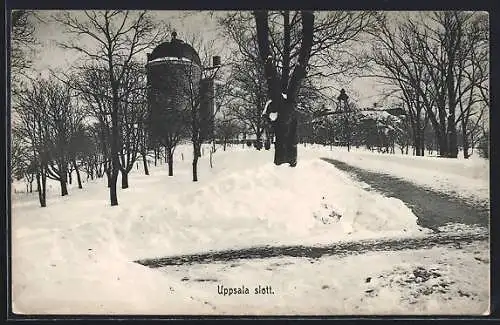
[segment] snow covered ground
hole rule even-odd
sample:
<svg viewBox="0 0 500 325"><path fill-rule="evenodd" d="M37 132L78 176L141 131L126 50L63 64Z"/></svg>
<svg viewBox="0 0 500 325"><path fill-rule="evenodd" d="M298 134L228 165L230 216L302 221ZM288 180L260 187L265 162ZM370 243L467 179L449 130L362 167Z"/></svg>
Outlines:
<svg viewBox="0 0 500 325"><path fill-rule="evenodd" d="M399 154L382 154L368 150L352 148L348 154L346 147L335 147L331 151L322 146L314 145L308 147L323 153L324 157L332 158L363 169L387 174L410 181L418 185L459 197L473 203L489 204L490 195L489 190L489 161L474 155L466 160L461 156L457 159L438 158L427 156L421 157Z"/></svg>
<svg viewBox="0 0 500 325"><path fill-rule="evenodd" d="M229 298L218 294L215 282L198 282L195 286L178 275L199 272L207 275L220 265L198 266L175 272L154 270L132 262L137 259L263 245L300 244L308 245L371 238L408 237L425 236L430 231L417 225L415 215L402 201L364 190L364 186L318 157L337 155L359 163L367 154L342 154L322 148L299 148L299 165L295 168L272 165L272 151L257 151L239 146L224 152L220 148L213 156L214 168L209 167L208 146L204 149L205 154L199 162L199 183L191 182L191 147L182 145L175 152L174 177L168 177L166 165L151 168L151 175L145 176L140 167L133 170L129 180L130 189L118 190L119 207L110 207L108 190L103 179L83 183L84 189L70 188L70 196L60 197L57 183L50 183L47 208L39 208L36 193L22 193L26 185L15 182L12 197L12 287L14 311L19 313L94 314L133 314L282 313L370 313L447 311L484 313L488 287L487 264L461 264L452 258L464 253L448 254L447 250L411 252L365 254L350 258L323 258L312 264L308 261L296 260L288 273L264 271L271 260L245 261L239 272L227 273L223 283L228 286L252 285L264 279L280 293L265 298L252 296ZM397 265L409 268L423 262L427 253L436 264L444 256L453 260L446 267L456 282L468 282L474 276L482 282L475 287L476 302L467 305L458 299L442 304L431 299L432 303L383 305L411 288L390 288L382 286L376 303L361 304L356 289L349 289L349 283L365 277L367 271L388 272ZM346 301L324 300L330 287L341 291ZM315 286L320 284L311 274L333 279L324 290ZM299 291L285 290L286 283L304 283ZM401 169L417 167L399 163ZM319 266L311 271L309 264ZM388 159L387 164L399 164ZM470 290L466 284L461 290Z"/></svg>
<svg viewBox="0 0 500 325"><path fill-rule="evenodd" d="M486 314L489 309L489 259L487 244L469 245L462 250L451 248L439 248L385 252L373 252L345 257L326 256L318 259L306 258L273 258L202 265L163 267L162 272L183 281L189 289L198 290L198 295L189 297L203 302L212 308L208 314L231 314L254 315L276 314L281 315L363 315L376 314L380 315L453 314ZM224 294L224 288L243 288L249 288L248 294ZM255 289L270 286L274 294L256 293Z"/></svg>

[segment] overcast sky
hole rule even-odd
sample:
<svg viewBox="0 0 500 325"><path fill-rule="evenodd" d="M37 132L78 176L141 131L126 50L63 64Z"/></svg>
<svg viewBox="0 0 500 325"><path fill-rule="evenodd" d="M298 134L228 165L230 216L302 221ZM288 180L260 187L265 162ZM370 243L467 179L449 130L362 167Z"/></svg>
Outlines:
<svg viewBox="0 0 500 325"><path fill-rule="evenodd" d="M63 69L70 66L78 57L74 51L64 50L57 46L57 41L63 41L68 39L68 35L64 33L63 28L58 24L51 21L50 16L58 11L40 11L39 15L46 23L39 23L37 30L37 37L40 41L41 45L34 63L35 69L43 75L47 74L49 69ZM215 18L210 16L208 12L168 11L153 11L154 16L158 19L168 23L175 28L179 35L186 35L197 34L208 39L216 39L218 43L217 46L223 51L227 44L224 44L224 39L218 36L219 31L216 24ZM376 83L372 79L360 78L353 82L350 86L346 85L345 89L352 89L351 98L358 98L357 104L361 107L372 106L373 103L377 101L378 88ZM223 12L217 12L217 14L223 14ZM76 10L76 14L81 13ZM85 44L85 39L81 41Z"/></svg>

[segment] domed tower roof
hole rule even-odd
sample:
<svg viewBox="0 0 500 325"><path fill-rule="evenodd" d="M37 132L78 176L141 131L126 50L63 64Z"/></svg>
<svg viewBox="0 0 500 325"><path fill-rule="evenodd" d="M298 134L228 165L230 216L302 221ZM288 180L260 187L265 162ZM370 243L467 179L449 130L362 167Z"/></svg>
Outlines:
<svg viewBox="0 0 500 325"><path fill-rule="evenodd" d="M189 59L201 67L201 61L198 54L194 48L190 45L181 40L176 38L177 34L173 31L171 41L162 43L155 48L152 53L148 55L148 61L150 61L161 58L170 57L184 58Z"/></svg>

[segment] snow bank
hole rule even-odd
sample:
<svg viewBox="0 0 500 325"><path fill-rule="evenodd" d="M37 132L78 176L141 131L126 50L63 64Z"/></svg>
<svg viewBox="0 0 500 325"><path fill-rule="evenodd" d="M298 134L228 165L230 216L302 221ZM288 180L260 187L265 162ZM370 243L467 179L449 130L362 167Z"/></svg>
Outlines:
<svg viewBox="0 0 500 325"><path fill-rule="evenodd" d="M220 148L214 155L214 168L209 167L207 154L200 159L200 182L191 182L190 148L180 146L177 151L173 177L168 177L166 165L151 168L151 176L143 175L141 169L134 169L129 178L130 188L118 191L120 206L110 207L105 180L86 182L81 190L71 187L69 197L58 197L56 186L49 196L47 208L40 209L35 194L18 193L13 196L12 230L13 296L15 313L153 313L167 310L189 314L193 308L202 313L212 307L197 299L196 292L192 292L179 280L133 263L134 259L159 257L167 255L260 245L329 243L334 241L422 234L426 231L416 225L416 217L401 201L364 190L362 185L314 155L305 154L297 168L272 165L272 152L234 147L224 153Z"/></svg>
<svg viewBox="0 0 500 325"><path fill-rule="evenodd" d="M416 217L400 200L383 197L377 194L364 191L361 186L326 162L318 160L304 160L295 169L284 166L277 167L268 162L261 167L230 174L213 181L192 193L187 193L176 198L170 206L175 207L173 215L182 220L194 220L186 231L196 233L192 238L201 237L201 243L191 242L185 249L195 251L209 247L226 247L273 244L310 243L327 242L360 238L419 233L422 229L416 225ZM205 237L211 231L220 235L212 237Z"/></svg>

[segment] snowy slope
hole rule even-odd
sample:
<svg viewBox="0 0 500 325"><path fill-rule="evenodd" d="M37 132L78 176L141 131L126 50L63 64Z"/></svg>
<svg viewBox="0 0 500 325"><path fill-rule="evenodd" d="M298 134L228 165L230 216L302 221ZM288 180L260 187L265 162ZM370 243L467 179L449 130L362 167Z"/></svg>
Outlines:
<svg viewBox="0 0 500 325"><path fill-rule="evenodd" d="M151 168L151 176L143 175L141 168L134 170L129 179L130 189L118 190L119 206L110 208L105 179L84 183L84 189L70 188L70 196L59 198L56 182L49 194L48 208L39 208L35 193L14 193L12 205L12 271L14 310L21 313L128 313L190 314L193 310L201 314L213 310L212 306L198 299L202 295L199 288L188 286L178 277L132 263L136 259L203 251L260 245L297 244L314 244L368 238L422 236L428 231L416 225L416 216L399 200L363 190L363 184L357 183L331 165L318 159L321 155L317 151L300 149L300 164L295 168L272 166L272 152L234 147L224 153L220 148L213 156L214 168L209 167L207 147L199 165L199 183L191 182L190 146L182 146L177 149L175 157L174 177L168 177L166 165Z"/></svg>

